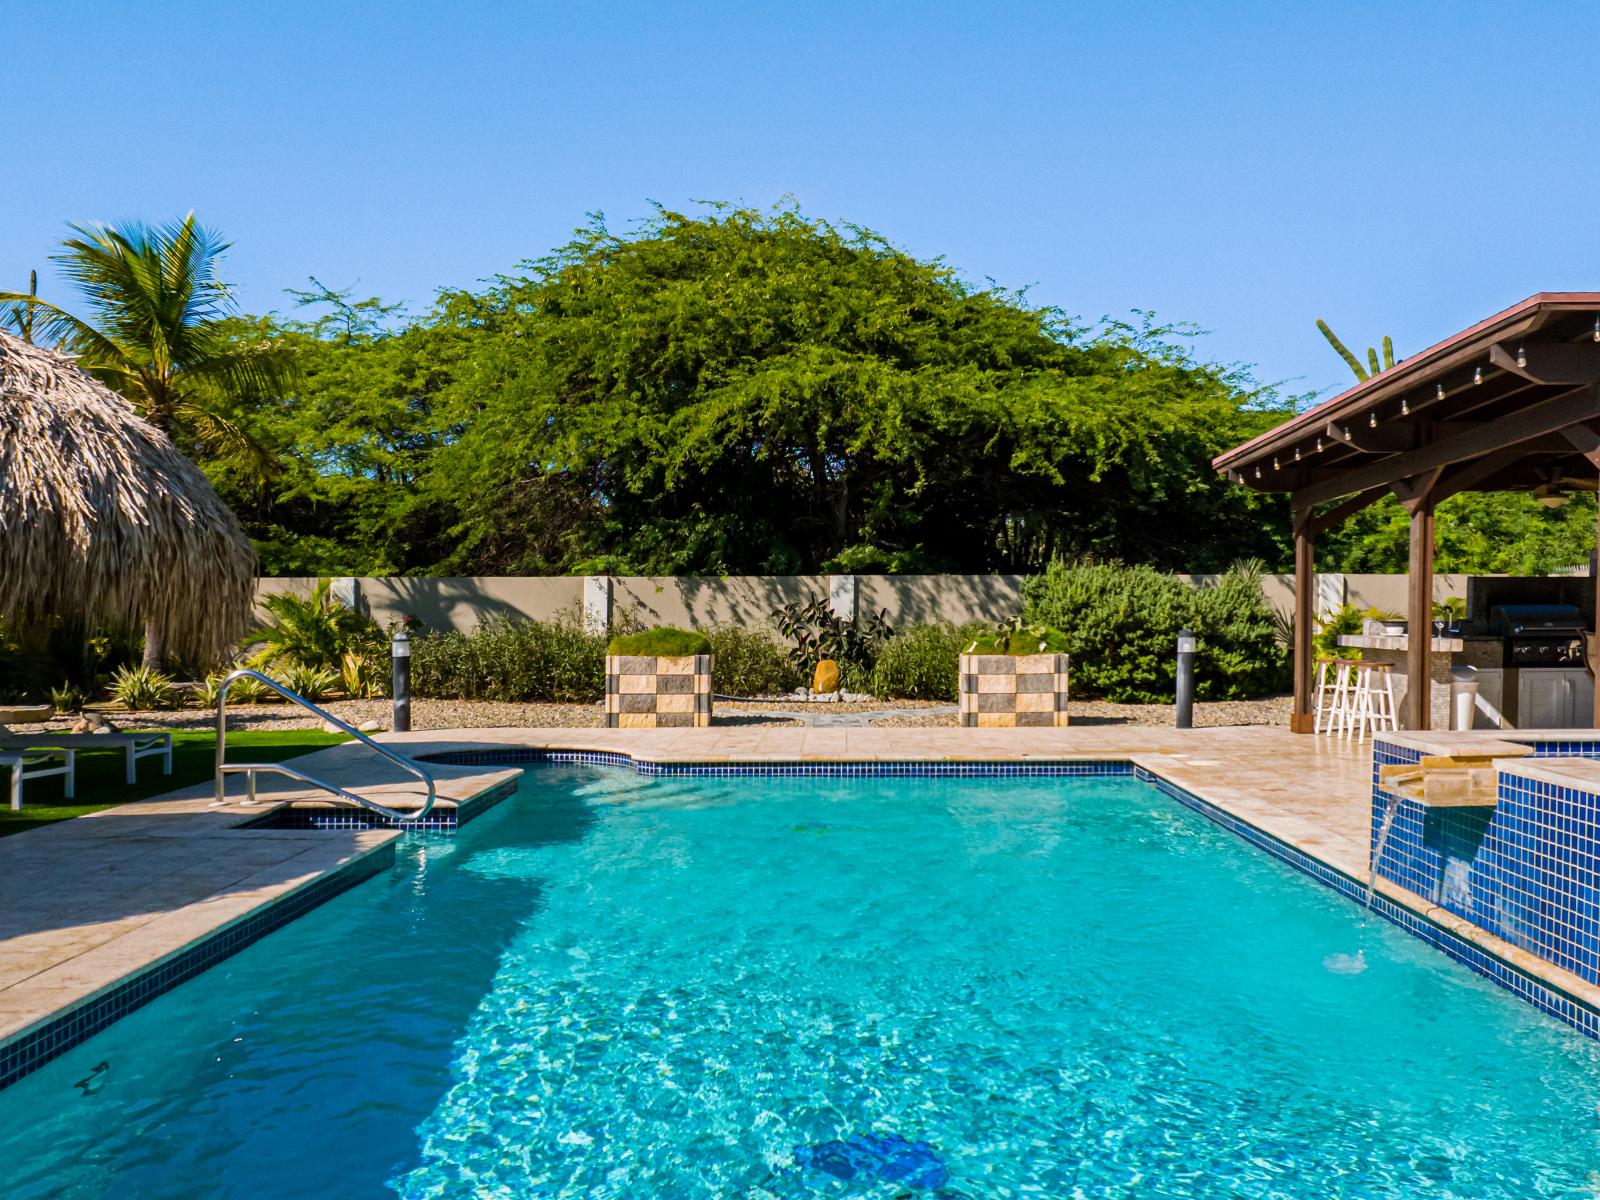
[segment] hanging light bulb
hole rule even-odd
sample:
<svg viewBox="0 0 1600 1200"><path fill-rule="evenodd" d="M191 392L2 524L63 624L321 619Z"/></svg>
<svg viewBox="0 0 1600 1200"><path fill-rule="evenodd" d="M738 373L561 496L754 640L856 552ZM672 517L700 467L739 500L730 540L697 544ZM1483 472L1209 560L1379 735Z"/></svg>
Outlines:
<svg viewBox="0 0 1600 1200"><path fill-rule="evenodd" d="M1518 349L1516 359L1517 366L1520 368L1525 368L1527 364L1527 357L1525 348L1525 344L1521 344Z"/></svg>
<svg viewBox="0 0 1600 1200"><path fill-rule="evenodd" d="M1275 471L1281 470L1280 462L1277 456L1275 456L1273 462L1273 467Z"/></svg>
<svg viewBox="0 0 1600 1200"><path fill-rule="evenodd" d="M1347 425L1343 430L1343 437L1346 442L1350 442L1353 437L1350 429Z"/></svg>
<svg viewBox="0 0 1600 1200"><path fill-rule="evenodd" d="M1474 385L1481 385L1483 378L1483 371L1481 366L1475 369L1473 381Z"/></svg>
<svg viewBox="0 0 1600 1200"><path fill-rule="evenodd" d="M1369 414L1369 428L1375 428L1377 424L1376 412L1375 411Z"/></svg>
<svg viewBox="0 0 1600 1200"><path fill-rule="evenodd" d="M1593 336L1595 342L1600 342L1600 315L1596 315Z"/></svg>
<svg viewBox="0 0 1600 1200"><path fill-rule="evenodd" d="M1297 462L1301 461L1302 457L1301 449L1298 447L1296 447L1295 452L1295 461Z"/></svg>
<svg viewBox="0 0 1600 1200"><path fill-rule="evenodd" d="M1402 398L1400 409L1401 415L1404 416L1409 414L1409 408L1408 399Z"/></svg>
<svg viewBox="0 0 1600 1200"><path fill-rule="evenodd" d="M1436 386L1436 392L1435 396L1436 400L1443 400L1445 397L1445 389L1442 383L1438 383Z"/></svg>
<svg viewBox="0 0 1600 1200"><path fill-rule="evenodd" d="M1259 480L1262 475L1261 469L1258 464L1255 468L1254 473L1254 477Z"/></svg>
<svg viewBox="0 0 1600 1200"><path fill-rule="evenodd" d="M1323 449L1323 439L1319 436L1316 440L1315 449L1317 453L1321 453Z"/></svg>

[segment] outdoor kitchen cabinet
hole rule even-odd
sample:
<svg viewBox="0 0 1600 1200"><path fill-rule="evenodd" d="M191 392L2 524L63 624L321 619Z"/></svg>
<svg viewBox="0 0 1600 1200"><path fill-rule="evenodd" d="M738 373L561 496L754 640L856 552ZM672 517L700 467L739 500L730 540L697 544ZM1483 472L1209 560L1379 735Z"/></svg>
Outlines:
<svg viewBox="0 0 1600 1200"><path fill-rule="evenodd" d="M1541 669L1525 669L1517 672L1517 727L1523 729L1588 727L1592 720L1594 681L1584 668L1545 668Z"/></svg>

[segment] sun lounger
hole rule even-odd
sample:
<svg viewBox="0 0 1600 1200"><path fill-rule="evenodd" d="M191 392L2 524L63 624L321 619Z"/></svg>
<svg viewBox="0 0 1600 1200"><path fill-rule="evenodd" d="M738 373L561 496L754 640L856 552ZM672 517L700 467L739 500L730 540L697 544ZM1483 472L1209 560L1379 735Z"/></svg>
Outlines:
<svg viewBox="0 0 1600 1200"><path fill-rule="evenodd" d="M64 797L69 800L75 797L75 751L68 749L50 749L37 754L0 753L0 769L10 767L10 809L19 810L23 808L23 785L26 780L58 776L64 777Z"/></svg>
<svg viewBox="0 0 1600 1200"><path fill-rule="evenodd" d="M162 757L164 775L172 774L172 736L170 732L130 733L86 733L82 734L42 731L35 733L10 730L0 734L0 753L54 749L83 751L93 749L114 748L123 749L126 766L126 784L136 784L136 762L142 758L156 756Z"/></svg>

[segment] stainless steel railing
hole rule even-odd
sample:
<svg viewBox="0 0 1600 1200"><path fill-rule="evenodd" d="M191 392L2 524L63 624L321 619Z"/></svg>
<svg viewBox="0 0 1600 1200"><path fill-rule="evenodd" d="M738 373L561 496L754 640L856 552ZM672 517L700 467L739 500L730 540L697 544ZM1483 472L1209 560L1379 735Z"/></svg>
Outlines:
<svg viewBox="0 0 1600 1200"><path fill-rule="evenodd" d="M282 775L323 791L343 801L372 811L395 823L410 823L423 820L437 801L434 777L417 763L378 743L356 728L295 693L263 673L252 669L240 669L232 672L223 680L218 693L215 783L215 798L219 804L225 801L225 778L227 774L245 774L247 782L247 798L250 803L256 802L256 781L258 773L267 772ZM226 763L226 703L228 690L236 680L251 677L265 684L283 697L312 713L363 743L382 757L419 779L427 789L423 805L413 811L395 810L332 784L317 779L281 763Z"/></svg>

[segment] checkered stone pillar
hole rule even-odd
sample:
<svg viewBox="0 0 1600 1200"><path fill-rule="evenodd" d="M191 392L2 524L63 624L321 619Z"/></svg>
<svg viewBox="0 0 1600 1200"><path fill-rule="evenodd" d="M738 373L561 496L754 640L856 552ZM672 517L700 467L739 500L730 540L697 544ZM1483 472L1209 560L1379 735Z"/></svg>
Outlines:
<svg viewBox="0 0 1600 1200"><path fill-rule="evenodd" d="M964 654L960 655L960 724L967 727L1064 727L1068 725L1068 654L1002 655Z"/></svg>
<svg viewBox="0 0 1600 1200"><path fill-rule="evenodd" d="M606 725L611 728L668 728L710 726L712 709L712 654L683 656L607 656Z"/></svg>

